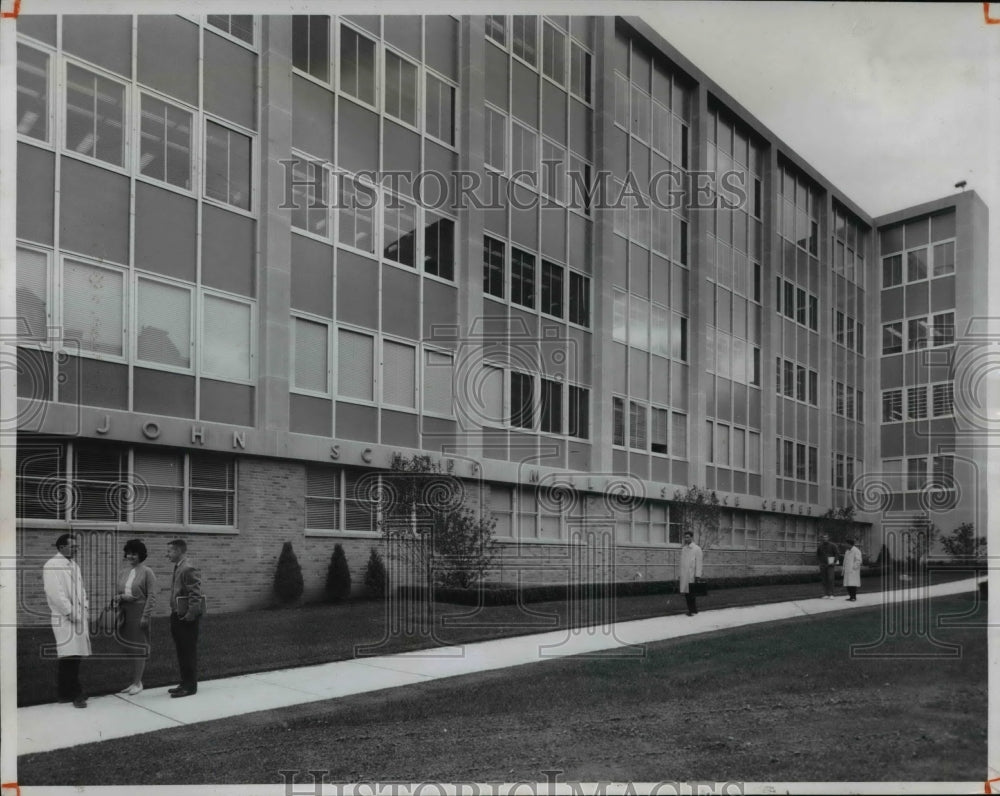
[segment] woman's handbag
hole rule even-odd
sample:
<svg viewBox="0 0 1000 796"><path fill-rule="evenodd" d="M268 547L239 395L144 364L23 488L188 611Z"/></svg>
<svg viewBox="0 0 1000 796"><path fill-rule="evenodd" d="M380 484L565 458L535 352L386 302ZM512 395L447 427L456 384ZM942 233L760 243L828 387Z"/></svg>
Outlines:
<svg viewBox="0 0 1000 796"><path fill-rule="evenodd" d="M92 635L114 635L123 617L120 617L116 600L112 599L102 610L92 625Z"/></svg>

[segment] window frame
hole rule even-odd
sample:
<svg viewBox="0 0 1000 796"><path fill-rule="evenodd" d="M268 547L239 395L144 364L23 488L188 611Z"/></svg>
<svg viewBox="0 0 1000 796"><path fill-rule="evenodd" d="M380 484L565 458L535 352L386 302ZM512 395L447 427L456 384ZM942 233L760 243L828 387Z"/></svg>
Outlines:
<svg viewBox="0 0 1000 796"><path fill-rule="evenodd" d="M129 175L132 161L132 149L134 145L131 139L133 123L131 83L119 76L96 65L62 52L59 59L59 110L58 128L59 142L58 149L61 154L73 157L125 175ZM66 138L69 132L68 115L69 70L70 66L80 69L93 75L117 84L122 90L121 136L122 140L121 162L117 163L99 158L95 155L85 154L70 146Z"/></svg>

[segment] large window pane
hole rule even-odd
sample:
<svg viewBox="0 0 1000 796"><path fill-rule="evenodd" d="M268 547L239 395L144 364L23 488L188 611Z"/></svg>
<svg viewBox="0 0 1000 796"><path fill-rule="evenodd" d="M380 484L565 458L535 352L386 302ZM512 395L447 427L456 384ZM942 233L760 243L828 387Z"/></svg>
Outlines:
<svg viewBox="0 0 1000 796"><path fill-rule="evenodd" d="M371 336L340 329L338 336L338 393L342 396L367 400L373 400L374 394L373 346L374 342Z"/></svg>
<svg viewBox="0 0 1000 796"><path fill-rule="evenodd" d="M383 241L383 256L387 259L409 267L415 267L416 233L416 210L415 206L396 197L391 197L386 199L386 206L384 210Z"/></svg>
<svg viewBox="0 0 1000 796"><path fill-rule="evenodd" d="M190 367L191 333L191 290L147 279L138 279L138 292L136 331L137 357L141 360L186 368Z"/></svg>
<svg viewBox="0 0 1000 796"><path fill-rule="evenodd" d="M19 43L17 47L17 133L47 142L49 138L49 56L45 53Z"/></svg>
<svg viewBox="0 0 1000 796"><path fill-rule="evenodd" d="M228 379L250 380L251 375L250 355L251 345L251 307L247 304L205 294L203 301L202 355L201 360L203 374Z"/></svg>
<svg viewBox="0 0 1000 796"><path fill-rule="evenodd" d="M134 475L133 480L137 488L137 498L133 513L133 522L169 523L179 524L183 522L184 460L183 455L153 451L135 450L133 458Z"/></svg>
<svg viewBox="0 0 1000 796"><path fill-rule="evenodd" d="M78 341L82 350L96 353L123 355L123 316L124 274L119 271L68 260L64 262L63 277L63 332L66 339Z"/></svg>
<svg viewBox="0 0 1000 796"><path fill-rule="evenodd" d="M428 210L425 215L424 244L424 268L426 272L450 280L454 279L454 267L455 263L454 248L455 223L452 219L446 218Z"/></svg>
<svg viewBox="0 0 1000 796"><path fill-rule="evenodd" d="M48 336L49 293L48 288L48 258L41 252L18 247L16 255L16 302L18 325L17 335L20 340L46 340Z"/></svg>
<svg viewBox="0 0 1000 796"><path fill-rule="evenodd" d="M70 63L66 73L66 133L65 144L68 149L119 166L124 166L125 86Z"/></svg>
<svg viewBox="0 0 1000 796"><path fill-rule="evenodd" d="M142 175L186 189L191 189L192 141L192 114L168 103L144 94L141 101L140 159L139 170Z"/></svg>
<svg viewBox="0 0 1000 796"><path fill-rule="evenodd" d="M235 464L233 460L224 457L191 454L189 463L190 469L189 497L190 501L190 523L195 524L225 525L230 526L234 524Z"/></svg>
<svg viewBox="0 0 1000 796"><path fill-rule="evenodd" d="M346 26L341 26L341 48L340 59L341 71L340 80L341 90L350 95L371 105L375 103L375 43Z"/></svg>
<svg viewBox="0 0 1000 796"><path fill-rule="evenodd" d="M292 17L292 43L294 68L301 70L324 82L329 82L330 76L329 28L330 16L297 15Z"/></svg>
<svg viewBox="0 0 1000 796"><path fill-rule="evenodd" d="M382 371L383 387L383 401L388 404L410 408L415 408L415 349L411 346L400 344L390 341L383 341L383 367Z"/></svg>
<svg viewBox="0 0 1000 796"><path fill-rule="evenodd" d="M423 388L424 400L423 407L425 411L449 415L453 414L453 397L454 359L451 354L426 349L425 354Z"/></svg>
<svg viewBox="0 0 1000 796"><path fill-rule="evenodd" d="M340 243L357 248L370 253L374 253L374 218L376 203L376 197L372 189L348 178L340 178L339 183L340 197L338 215L339 230L338 239Z"/></svg>
<svg viewBox="0 0 1000 796"><path fill-rule="evenodd" d="M455 111L455 89L450 85L429 74L426 81L426 133L450 145L454 145Z"/></svg>
<svg viewBox="0 0 1000 796"><path fill-rule="evenodd" d="M386 50L385 55L384 98L385 112L390 115L413 126L417 126L417 66ZM428 105L430 102L430 92L428 92Z"/></svg>
<svg viewBox="0 0 1000 796"><path fill-rule="evenodd" d="M250 210L251 162L251 141L249 137L208 120L205 126L205 196L227 203L246 210Z"/></svg>
<svg viewBox="0 0 1000 796"><path fill-rule="evenodd" d="M294 322L294 388L310 390L324 393L328 392L329 357L328 344L328 325L295 317Z"/></svg>

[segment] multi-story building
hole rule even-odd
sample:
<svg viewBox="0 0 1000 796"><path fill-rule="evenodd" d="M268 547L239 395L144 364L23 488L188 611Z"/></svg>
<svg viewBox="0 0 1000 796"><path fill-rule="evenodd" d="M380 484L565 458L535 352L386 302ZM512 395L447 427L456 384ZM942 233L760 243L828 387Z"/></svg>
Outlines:
<svg viewBox="0 0 1000 796"><path fill-rule="evenodd" d="M91 576L112 570L121 541L140 537L156 556L169 540L184 536L204 568L217 611L266 603L280 546L291 540L305 571L307 595L318 595L334 543L342 543L356 574L380 539L376 474L386 474L394 454L431 453L496 520L501 550L494 578L673 578L681 540L675 494L693 484L715 491L723 502L722 528L706 557L709 574L763 572L810 565L821 514L856 502L856 530L869 556L879 551L881 513L938 511L945 479L959 511L984 523L983 487L956 489L962 441L950 353L984 302L986 208L969 192L875 220L639 19L551 16L52 16L18 17L18 313L22 321L19 359L18 547L24 612L42 604L35 572L62 531L79 533ZM580 571L575 551L599 538L596 570ZM860 494L874 477L893 502Z"/></svg>

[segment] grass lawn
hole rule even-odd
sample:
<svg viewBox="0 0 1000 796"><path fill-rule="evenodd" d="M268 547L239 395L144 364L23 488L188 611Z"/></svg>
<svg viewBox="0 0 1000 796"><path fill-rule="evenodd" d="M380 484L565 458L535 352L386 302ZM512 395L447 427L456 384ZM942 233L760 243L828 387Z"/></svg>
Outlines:
<svg viewBox="0 0 1000 796"><path fill-rule="evenodd" d="M985 781L987 757L987 637L985 603L959 627L934 628L935 639L962 645L959 658L921 659L931 647L919 638L887 638L880 650L909 656L878 659L850 657L850 645L875 641L882 633L882 612L872 607L649 644L640 658L613 655L557 660L281 709L18 758L21 785L138 785L214 783L281 783L280 770L325 770L327 782L392 781L545 781L545 771L560 771L561 781L631 780L636 781ZM930 617L971 611L971 595L935 599Z"/></svg>
<svg viewBox="0 0 1000 796"><path fill-rule="evenodd" d="M600 624L608 618L623 621L684 612L684 599L679 594L620 597L608 603L539 602L524 606L492 606L477 610L464 606L435 603L432 623L421 623L416 607L394 621L404 632L392 632L393 620L382 603L361 600L339 605L315 604L295 608L208 615L202 619L199 642L199 677L204 680L360 657L358 647L373 646L372 654L389 654L403 651L553 630L570 626ZM48 624L43 627L18 629L18 706L55 701L55 661L41 658L41 650L53 640ZM117 657L118 647L111 637L93 637L94 656L81 664L81 680L88 695L115 693L129 683L129 663ZM749 605L815 597L822 590L819 583L732 588L713 591L699 603L704 610L739 605ZM168 617L155 617L152 622L152 651L142 683L148 687L176 685L178 674ZM861 593L879 591L881 579L867 576ZM970 576L966 573L934 573L934 583ZM420 628L433 626L433 632L420 632Z"/></svg>

